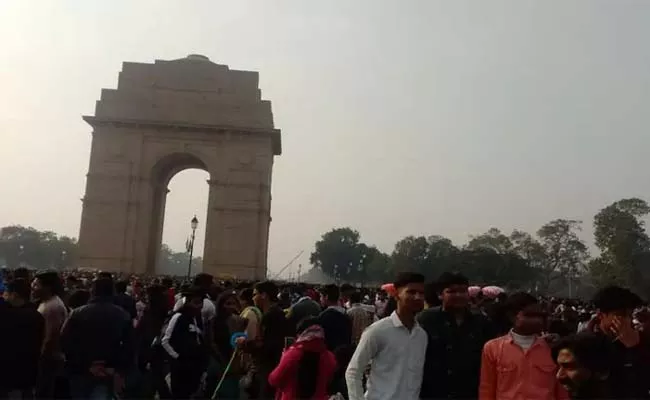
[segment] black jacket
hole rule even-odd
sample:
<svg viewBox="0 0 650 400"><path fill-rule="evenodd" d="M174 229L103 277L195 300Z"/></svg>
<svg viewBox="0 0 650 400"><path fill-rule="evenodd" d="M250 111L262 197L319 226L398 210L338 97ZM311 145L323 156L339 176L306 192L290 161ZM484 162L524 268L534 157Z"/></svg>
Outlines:
<svg viewBox="0 0 650 400"><path fill-rule="evenodd" d="M631 348L627 348L618 341L612 344L612 360L609 378L611 389L611 394L610 398L617 399L650 399L650 335L641 333L641 342L636 346Z"/></svg>
<svg viewBox="0 0 650 400"><path fill-rule="evenodd" d="M325 340L328 350L333 351L341 347L350 346L352 342L352 320L342 309L340 310L336 307L329 307L322 312L319 316L320 323L325 333Z"/></svg>
<svg viewBox="0 0 650 400"><path fill-rule="evenodd" d="M285 315L284 311L275 303L263 314L260 326L262 338L262 346L258 355L259 364L263 366L263 368L271 370L277 366L280 360L284 347L286 337L292 337L295 333L295 329L291 329L290 324Z"/></svg>
<svg viewBox="0 0 650 400"><path fill-rule="evenodd" d="M208 353L207 345L204 342L204 338L202 332L201 315L197 313L196 315L188 308L183 307L172 316L165 330L162 340L162 345L165 350L173 362L182 363L197 369L203 369L207 363Z"/></svg>
<svg viewBox="0 0 650 400"><path fill-rule="evenodd" d="M35 387L37 381L39 360L45 331L45 322L43 317L31 304L23 307L12 307L5 303L0 309L0 335L0 362L3 371L0 375L0 392Z"/></svg>
<svg viewBox="0 0 650 400"><path fill-rule="evenodd" d="M480 369L482 350L484 344L495 336L494 329L485 317L467 311L462 324L458 326L455 317L438 307L424 310L417 318L419 324L427 332L428 342L423 373L423 379L420 398L425 399L432 399L445 398L460 399L477 398L480 376Z"/></svg>
<svg viewBox="0 0 650 400"><path fill-rule="evenodd" d="M116 295L114 300L116 305L120 306L122 308L130 315L131 319L137 319L137 314L136 303L134 298L124 293L120 293Z"/></svg>
<svg viewBox="0 0 650 400"><path fill-rule="evenodd" d="M74 310L62 328L61 339L62 348L66 358L66 368L72 373L86 373L93 362L103 361L106 366L125 373L134 363L134 335L132 322L130 316L121 308L115 305L112 298L95 298L90 300L89 304Z"/></svg>

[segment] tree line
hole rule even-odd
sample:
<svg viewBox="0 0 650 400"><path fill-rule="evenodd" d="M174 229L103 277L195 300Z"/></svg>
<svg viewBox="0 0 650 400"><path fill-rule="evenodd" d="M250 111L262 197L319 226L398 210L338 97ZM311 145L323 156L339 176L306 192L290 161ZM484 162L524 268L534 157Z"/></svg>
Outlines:
<svg viewBox="0 0 650 400"><path fill-rule="evenodd" d="M0 228L0 267L5 266L9 268L25 267L33 269L66 269L79 267L78 262L78 245L76 239L49 231L41 231L34 228L17 225ZM186 252L176 252L167 245L162 243L158 259L157 271L161 274L182 276L186 274L190 255ZM202 257L193 257L192 271L201 271Z"/></svg>
<svg viewBox="0 0 650 400"><path fill-rule="evenodd" d="M618 200L600 210L593 218L594 241L599 253L592 256L587 245L579 236L582 226L582 221L567 219L555 219L543 225L533 234L518 229L508 233L492 227L486 233L471 236L465 245L456 245L449 239L441 235L423 236L410 235L399 240L390 254L382 252L374 246L362 242L360 232L348 227L336 228L322 235L310 257L310 264L337 280L356 283L371 282L388 282L399 270L419 271L432 281L444 271L452 270L462 272L473 282L480 285L497 285L512 289L572 296L585 295L595 288L610 284L624 285L640 293L650 293L650 240L645 229L644 219L650 212L648 202L637 198Z"/></svg>

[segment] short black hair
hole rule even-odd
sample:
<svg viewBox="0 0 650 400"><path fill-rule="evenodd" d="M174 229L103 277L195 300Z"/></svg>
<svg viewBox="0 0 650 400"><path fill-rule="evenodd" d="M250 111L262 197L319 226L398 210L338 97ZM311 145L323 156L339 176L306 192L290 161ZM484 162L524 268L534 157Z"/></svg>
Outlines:
<svg viewBox="0 0 650 400"><path fill-rule="evenodd" d="M31 288L30 284L27 280L22 278L19 278L7 283L6 288L6 292L15 294L22 299L26 301L29 301L31 293Z"/></svg>
<svg viewBox="0 0 650 400"><path fill-rule="evenodd" d="M596 293L593 299L594 306L601 312L625 311L629 311L633 310L642 304L642 301L639 296L629 290L629 289L611 285L613 286L608 286L601 289Z"/></svg>
<svg viewBox="0 0 650 400"><path fill-rule="evenodd" d="M214 279L212 275L205 273L199 273L194 277L193 284L195 286L199 286L203 288L205 288L213 284L214 283Z"/></svg>
<svg viewBox="0 0 650 400"><path fill-rule="evenodd" d="M324 286L323 286L320 291L323 295L327 297L328 301L332 302L336 302L339 300L340 296L340 291L338 286L334 284L328 284Z"/></svg>
<svg viewBox="0 0 650 400"><path fill-rule="evenodd" d="M458 272L452 272L446 271L448 272L443 272L440 276L437 281L437 286L439 291L441 292L445 289L450 287L453 285L462 285L469 286L469 281L467 277L462 274Z"/></svg>
<svg viewBox="0 0 650 400"><path fill-rule="evenodd" d="M278 294L278 287L274 282L270 281L265 281L255 284L255 290L260 294L266 294L271 301L276 301Z"/></svg>
<svg viewBox="0 0 650 400"><path fill-rule="evenodd" d="M530 306L538 303L537 299L532 295L528 293L524 292L516 292L509 296L505 301L505 310L508 314L515 315L526 308Z"/></svg>
<svg viewBox="0 0 650 400"><path fill-rule="evenodd" d="M186 290L183 294L186 300L186 304L190 302L192 298L193 299L196 298L203 299L205 296L205 289L197 285L193 285L186 289Z"/></svg>
<svg viewBox="0 0 650 400"><path fill-rule="evenodd" d="M100 277L93 280L91 284L90 291L92 297L103 296L115 296L115 282L111 279Z"/></svg>
<svg viewBox="0 0 650 400"><path fill-rule="evenodd" d="M604 335L600 335L590 332L583 332L571 335L563 338L553 345L552 352L554 360L557 360L558 353L562 350L566 349L571 351L579 364L584 367L593 372L600 373L607 373L612 362L613 350L611 339Z"/></svg>
<svg viewBox="0 0 650 400"><path fill-rule="evenodd" d="M128 285L128 281L124 280L120 280L116 282L115 283L115 289L116 293L121 294L127 293L126 292Z"/></svg>
<svg viewBox="0 0 650 400"><path fill-rule="evenodd" d="M92 284L91 292L94 297L108 297L114 295L114 284L111 279L103 278L99 278L94 280Z"/></svg>
<svg viewBox="0 0 650 400"><path fill-rule="evenodd" d="M393 284L396 289L406 286L412 283L425 283L425 278L423 274L412 272L400 272L397 276Z"/></svg>
<svg viewBox="0 0 650 400"><path fill-rule="evenodd" d="M356 291L355 291L349 294L351 295L349 297L350 303L361 303L362 299L362 295L360 292Z"/></svg>
<svg viewBox="0 0 650 400"><path fill-rule="evenodd" d="M251 288L245 288L241 290L240 295L239 295L242 300L247 302L248 303L252 303L253 301L253 289Z"/></svg>
<svg viewBox="0 0 650 400"><path fill-rule="evenodd" d="M98 273L98 279L108 279L113 280L113 276L111 272L103 271Z"/></svg>
<svg viewBox="0 0 650 400"><path fill-rule="evenodd" d="M89 291L85 290L74 290L68 298L67 305L72 309L78 308L87 304L91 296Z"/></svg>
<svg viewBox="0 0 650 400"><path fill-rule="evenodd" d="M14 271L13 276L14 279L18 279L20 278L28 280L30 279L30 270L24 267L19 267Z"/></svg>
<svg viewBox="0 0 650 400"><path fill-rule="evenodd" d="M48 288L53 295L57 295L62 294L63 290L63 286L59 274L55 271L43 271L36 274L35 279L37 279L41 285Z"/></svg>

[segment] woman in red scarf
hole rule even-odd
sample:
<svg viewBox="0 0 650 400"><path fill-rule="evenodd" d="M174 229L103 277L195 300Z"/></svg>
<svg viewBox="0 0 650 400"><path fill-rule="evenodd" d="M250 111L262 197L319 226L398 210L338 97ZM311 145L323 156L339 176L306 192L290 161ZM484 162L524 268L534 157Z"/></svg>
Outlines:
<svg viewBox="0 0 650 400"><path fill-rule="evenodd" d="M328 398L328 387L336 368L336 362L334 354L327 350L324 339L324 332L317 319L306 319L298 325L298 337L295 343L285 350L279 364L268 377L269 384L277 389L276 399L283 400L306 399L319 400Z"/></svg>

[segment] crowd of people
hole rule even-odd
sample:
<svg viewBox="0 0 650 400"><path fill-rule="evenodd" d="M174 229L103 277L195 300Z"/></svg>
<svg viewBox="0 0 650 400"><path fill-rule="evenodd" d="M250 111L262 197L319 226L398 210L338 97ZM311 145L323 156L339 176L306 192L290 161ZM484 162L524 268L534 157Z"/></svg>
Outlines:
<svg viewBox="0 0 650 400"><path fill-rule="evenodd" d="M627 289L613 286L600 289L590 301L544 298L521 292L491 296L469 291L468 278L449 271L427 284L421 274L404 272L382 289L332 285L316 286L296 283L219 281L206 274L196 275L191 283L167 277L148 277L74 271L31 271L20 269L3 273L0 306L0 399L130 398L163 399L348 399L352 400L415 399L541 400L564 399L650 399L650 318L641 298Z"/></svg>

